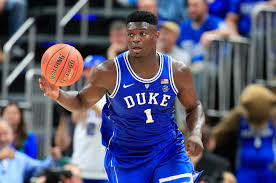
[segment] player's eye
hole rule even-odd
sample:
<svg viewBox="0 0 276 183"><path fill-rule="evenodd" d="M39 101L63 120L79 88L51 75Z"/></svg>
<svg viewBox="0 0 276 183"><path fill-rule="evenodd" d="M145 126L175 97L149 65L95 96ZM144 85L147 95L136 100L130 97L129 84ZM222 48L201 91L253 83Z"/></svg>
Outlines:
<svg viewBox="0 0 276 183"><path fill-rule="evenodd" d="M132 33L128 33L128 37L133 37L135 35Z"/></svg>
<svg viewBox="0 0 276 183"><path fill-rule="evenodd" d="M145 36L147 34L145 32L141 32L140 35L141 36Z"/></svg>

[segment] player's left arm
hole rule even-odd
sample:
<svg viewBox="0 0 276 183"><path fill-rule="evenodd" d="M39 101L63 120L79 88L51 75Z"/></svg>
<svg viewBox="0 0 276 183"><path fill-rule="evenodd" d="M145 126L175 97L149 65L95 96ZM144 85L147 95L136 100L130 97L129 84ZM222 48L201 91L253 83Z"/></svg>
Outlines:
<svg viewBox="0 0 276 183"><path fill-rule="evenodd" d="M190 135L185 144L188 155L195 156L199 155L203 149L203 145L201 140L202 136L202 128L205 123L205 117L201 103L198 101L195 86L194 88L193 78L192 74L190 70L184 63L173 60L173 72L174 80L176 87L178 91L178 97L180 101L186 110L187 114L186 118L186 122L190 132Z"/></svg>

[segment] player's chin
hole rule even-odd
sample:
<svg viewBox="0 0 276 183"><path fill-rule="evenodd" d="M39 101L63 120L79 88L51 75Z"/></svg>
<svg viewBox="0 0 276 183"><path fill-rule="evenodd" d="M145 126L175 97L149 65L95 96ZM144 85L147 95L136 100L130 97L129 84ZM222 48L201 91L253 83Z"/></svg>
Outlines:
<svg viewBox="0 0 276 183"><path fill-rule="evenodd" d="M138 58L143 56L144 55L140 52L130 51L130 54L134 57Z"/></svg>

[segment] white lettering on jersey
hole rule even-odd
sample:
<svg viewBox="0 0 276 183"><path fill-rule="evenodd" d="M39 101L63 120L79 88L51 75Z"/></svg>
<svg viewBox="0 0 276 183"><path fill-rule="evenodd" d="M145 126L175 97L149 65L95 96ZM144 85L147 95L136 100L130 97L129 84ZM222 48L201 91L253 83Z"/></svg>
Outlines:
<svg viewBox="0 0 276 183"><path fill-rule="evenodd" d="M162 101L160 105L162 106L166 106L169 104L164 102L166 102L168 101L166 100L171 98L171 96L167 95L163 95L163 97Z"/></svg>
<svg viewBox="0 0 276 183"><path fill-rule="evenodd" d="M128 97L124 97L125 102L126 101L128 109L129 108L130 108L136 105L135 104L135 103L132 97L133 96L126 96Z"/></svg>
<svg viewBox="0 0 276 183"><path fill-rule="evenodd" d="M136 102L135 100L135 96L134 98L131 96L124 97L125 103L126 101L127 108L131 108L135 106L137 104L139 105L152 104L156 105L161 104L159 105L165 107L169 104L167 102L171 97L172 96L168 95L163 94L163 97L161 103L160 101L158 102L156 98L158 95L159 97L159 93L149 93L148 102L146 98L146 93L137 93L136 96Z"/></svg>
<svg viewBox="0 0 276 183"><path fill-rule="evenodd" d="M138 105L142 105L146 103L145 94L146 93L141 93L142 97L142 101L141 103L140 97L140 93L138 93L136 94L137 98Z"/></svg>
<svg viewBox="0 0 276 183"><path fill-rule="evenodd" d="M159 94L160 93L151 93L150 91L149 95L150 93L150 97L148 103L148 104L152 104L152 101L154 101L153 105L154 104L158 104L156 98Z"/></svg>

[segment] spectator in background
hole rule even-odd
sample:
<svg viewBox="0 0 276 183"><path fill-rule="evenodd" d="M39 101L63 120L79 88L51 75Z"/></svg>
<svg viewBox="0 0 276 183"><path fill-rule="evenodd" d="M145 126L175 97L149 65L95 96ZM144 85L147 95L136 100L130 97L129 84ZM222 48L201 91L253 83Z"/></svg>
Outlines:
<svg viewBox="0 0 276 183"><path fill-rule="evenodd" d="M8 17L8 24L9 22L8 28L9 32L8 33L9 38L19 29L21 25L25 22L27 13L27 1L25 0L0 0L0 14L4 12L7 12L9 16ZM17 43L12 50L13 55L16 56L23 56L23 55L25 51L20 47L19 47Z"/></svg>
<svg viewBox="0 0 276 183"><path fill-rule="evenodd" d="M236 35L240 35L249 37L250 36L251 24L251 16L250 18L251 13L255 6L263 4L271 5L276 6L276 1L274 0L228 0L230 1L229 3L230 7L225 20L229 27L234 31Z"/></svg>
<svg viewBox="0 0 276 183"><path fill-rule="evenodd" d="M185 21L180 24L181 32L180 36L178 40L178 46L189 52L191 55L193 63L203 60L204 56L204 46L208 46L210 43L208 37L212 35L223 36L229 36L231 33L222 19L208 14L208 5L206 0L188 0L188 11L190 19Z"/></svg>
<svg viewBox="0 0 276 183"><path fill-rule="evenodd" d="M179 23L187 19L188 17L188 16L185 4L185 0L175 0L171 1L165 0L157 0L158 12L158 16L163 20L173 21Z"/></svg>
<svg viewBox="0 0 276 183"><path fill-rule="evenodd" d="M116 21L112 22L109 30L109 39L110 45L107 50L107 59L113 59L119 54L127 50L126 33L126 27L124 22L119 20L114 20Z"/></svg>
<svg viewBox="0 0 276 183"><path fill-rule="evenodd" d="M188 0L188 11L190 19L181 23L180 26L181 32L178 40L177 45L182 48L190 54L192 59L191 69L193 73L194 77L195 85L199 99L202 99L202 88L203 84L202 82L204 75L204 67L203 62L204 58L205 48L210 45L210 36L216 35L217 36L228 36L232 34L232 33L227 27L223 20L223 19L208 14L208 7L207 0ZM214 66L204 65L206 66L205 70L210 69L214 70Z"/></svg>
<svg viewBox="0 0 276 183"><path fill-rule="evenodd" d="M60 159L60 152L58 148L53 148L51 152L52 156L48 157L45 161L41 161L33 159L21 152L15 151L11 148L11 144L13 140L13 135L12 128L9 123L5 120L0 118L0 175L0 183L22 183L27 180L39 170L42 169L48 168L52 165L54 165L56 160Z"/></svg>
<svg viewBox="0 0 276 183"><path fill-rule="evenodd" d="M138 10L143 11L147 11L152 13L158 17L158 10L157 1L155 0L137 0L137 4Z"/></svg>
<svg viewBox="0 0 276 183"><path fill-rule="evenodd" d="M27 131L27 127L24 121L23 112L16 103L11 103L2 109L2 117L8 121L11 126L13 130L14 135L13 133L14 138L13 145L16 150L22 152L35 159L37 156L37 143L35 135L33 132Z"/></svg>
<svg viewBox="0 0 276 183"><path fill-rule="evenodd" d="M82 112L76 112L72 113L72 120L76 125L74 133L73 142L73 150L72 163L76 165L81 169L83 181L85 183L108 183L107 178L105 171L104 165L105 149L101 142L101 138L102 138L100 130L101 122L101 116L102 108L105 103L105 98L103 97L98 103L92 106L89 110ZM84 61L84 69L83 73L86 81L89 81L93 72L94 67L105 60L105 58L99 55L89 55Z"/></svg>
<svg viewBox="0 0 276 183"><path fill-rule="evenodd" d="M178 47L177 47L176 43L178 39L180 31L179 25L176 23L169 21L162 21L160 25L160 34L159 39L157 43L157 50L170 56L175 59L184 63L189 66L190 64L190 58L189 54Z"/></svg>
<svg viewBox="0 0 276 183"><path fill-rule="evenodd" d="M184 20L188 17L185 4L185 0L175 0L171 1L165 0L128 0L128 1L128 3L134 3L136 2L138 9L142 11L147 11L151 12L157 16L158 16L160 20L173 21L178 23ZM121 2L127 1L127 0L117 0Z"/></svg>

